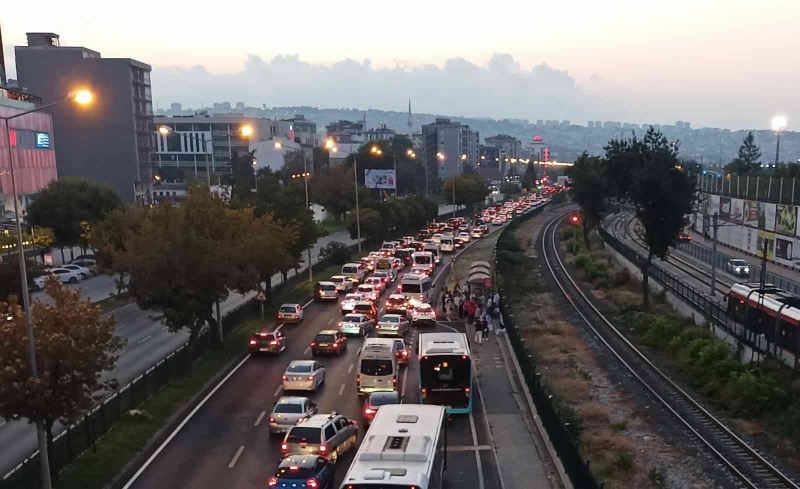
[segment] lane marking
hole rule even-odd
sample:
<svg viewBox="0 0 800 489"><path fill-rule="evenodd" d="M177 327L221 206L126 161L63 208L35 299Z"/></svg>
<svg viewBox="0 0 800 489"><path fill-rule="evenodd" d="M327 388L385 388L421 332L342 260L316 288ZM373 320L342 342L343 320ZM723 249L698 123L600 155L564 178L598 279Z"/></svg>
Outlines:
<svg viewBox="0 0 800 489"><path fill-rule="evenodd" d="M280 384L273 394L273 397L278 397L283 389L283 386L281 385Z"/></svg>
<svg viewBox="0 0 800 489"><path fill-rule="evenodd" d="M493 449L490 445L479 445L475 446L469 445L458 445L454 446L450 445L448 447L448 451L464 452L475 451L488 451Z"/></svg>
<svg viewBox="0 0 800 489"><path fill-rule="evenodd" d="M326 325L328 325L332 324L332 323L334 320L334 318L330 318L327 322Z"/></svg>
<svg viewBox="0 0 800 489"><path fill-rule="evenodd" d="M265 416L266 415L266 411L262 411L257 418L253 426L259 426L259 425Z"/></svg>
<svg viewBox="0 0 800 489"><path fill-rule="evenodd" d="M357 351L357 355L355 356L360 356L361 350L363 348L359 347Z"/></svg>
<svg viewBox="0 0 800 489"><path fill-rule="evenodd" d="M345 386L344 382L342 385L341 383L338 394L340 397L343 393Z"/></svg>
<svg viewBox="0 0 800 489"><path fill-rule="evenodd" d="M310 351L310 345L308 348L307 346L303 353L304 356L306 356L310 353L311 349Z"/></svg>
<svg viewBox="0 0 800 489"><path fill-rule="evenodd" d="M475 456L477 468L478 478L478 489L485 489L484 483L484 479L482 469L482 464L479 451L475 449ZM472 434L473 446L478 447L477 434L475 426L474 418L472 410L469 414L470 427Z"/></svg>
<svg viewBox="0 0 800 489"><path fill-rule="evenodd" d="M274 331L276 332L281 330L285 324L286 323L280 323L275 329Z"/></svg>
<svg viewBox="0 0 800 489"><path fill-rule="evenodd" d="M152 335L148 335L144 337L137 341L137 344L140 344L152 338Z"/></svg>
<svg viewBox="0 0 800 489"><path fill-rule="evenodd" d="M401 390L400 394L401 398L401 403L405 395L405 391L406 389L408 372L410 368L410 364L407 364L404 371L403 376Z"/></svg>
<svg viewBox="0 0 800 489"><path fill-rule="evenodd" d="M193 417L207 402L238 370L242 366L252 357L248 353L197 405L154 452L136 472L123 487L122 489L129 489L141 475L153 462Z"/></svg>
<svg viewBox="0 0 800 489"><path fill-rule="evenodd" d="M242 453L245 447L244 445L243 445L239 447L228 466L229 470L230 469L234 468L235 465Z"/></svg>
<svg viewBox="0 0 800 489"><path fill-rule="evenodd" d="M354 367L354 364L351 364L348 368L347 374L348 373L349 375L352 371Z"/></svg>

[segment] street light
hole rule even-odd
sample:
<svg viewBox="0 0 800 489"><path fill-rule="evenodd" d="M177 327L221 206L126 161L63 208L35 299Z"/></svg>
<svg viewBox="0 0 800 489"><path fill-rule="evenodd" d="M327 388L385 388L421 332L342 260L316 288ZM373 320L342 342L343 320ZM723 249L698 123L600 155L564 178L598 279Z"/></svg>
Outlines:
<svg viewBox="0 0 800 489"><path fill-rule="evenodd" d="M241 136L248 138L252 137L254 133L254 130L252 125L247 124L240 127L240 132Z"/></svg>
<svg viewBox="0 0 800 489"><path fill-rule="evenodd" d="M780 139L782 132L786 129L788 122L787 116L778 114L773 117L771 123L772 130L775 132L777 137L776 142L776 147L775 162L776 168L779 161Z"/></svg>
<svg viewBox="0 0 800 489"><path fill-rule="evenodd" d="M63 99L56 102L44 105L6 117L0 117L4 123L8 159L12 188L17 236L17 246L21 289L25 318L28 352L31 374L34 379L39 377L36 358L35 339L31 314L31 307L24 250L20 215L13 160L12 144L9 121L23 116L32 113L55 107L69 101L73 101L78 105L85 106L90 105L94 98L92 92L85 88L76 90ZM41 484L44 489L51 489L52 485L50 473L46 434L42 420L36 420L36 426L41 475Z"/></svg>
<svg viewBox="0 0 800 489"><path fill-rule="evenodd" d="M393 160L393 164L395 179L394 186L395 194L396 198L398 193L397 176L397 165L396 156L394 150L392 149L391 153ZM382 149L377 145L373 145L370 149L370 153L376 156L381 156L383 153ZM407 151L411 151L410 149Z"/></svg>
<svg viewBox="0 0 800 489"><path fill-rule="evenodd" d="M306 212L310 209L309 197L308 184L308 178L312 175L304 168L304 172L299 174L293 174L291 179L296 179L303 178L304 182L305 190L305 202ZM313 282L313 273L311 259L311 246L307 250L307 257L308 261L307 265L309 276L309 282ZM304 165L305 167L305 157L304 159Z"/></svg>
<svg viewBox="0 0 800 489"><path fill-rule="evenodd" d="M467 160L468 156L466 154L462 154L459 160L458 159L459 169L453 177L452 182L452 188L453 210L453 218L457 217L456 216L457 205L456 202L456 180L457 176L461 173L463 162Z"/></svg>

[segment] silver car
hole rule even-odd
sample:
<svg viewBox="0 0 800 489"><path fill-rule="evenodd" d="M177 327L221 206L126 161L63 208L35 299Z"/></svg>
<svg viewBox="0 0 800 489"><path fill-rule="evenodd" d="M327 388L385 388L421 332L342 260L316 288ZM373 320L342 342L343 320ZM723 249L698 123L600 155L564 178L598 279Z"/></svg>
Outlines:
<svg viewBox="0 0 800 489"><path fill-rule="evenodd" d="M288 431L281 446L281 450L284 457L291 455L320 455L335 463L341 455L353 448L357 447L358 435L358 429L355 422L335 413L328 414L317 414L293 427Z"/></svg>
<svg viewBox="0 0 800 489"><path fill-rule="evenodd" d="M320 385L324 383L325 377L325 368L318 362L311 360L294 360L289 365L284 373L282 386L284 391L317 391Z"/></svg>
<svg viewBox="0 0 800 489"><path fill-rule="evenodd" d="M409 328L409 323L402 314L384 314L378 322L375 329L378 336L382 336L386 335L391 336L402 336L406 334Z"/></svg>
<svg viewBox="0 0 800 489"><path fill-rule="evenodd" d="M332 276L330 281L333 282L336 288L337 292L342 293L347 293L353 290L355 286L349 278L342 275L336 275Z"/></svg>
<svg viewBox="0 0 800 489"><path fill-rule="evenodd" d="M373 328L373 324L369 317L363 314L347 314L339 323L338 327L340 332L346 335L357 335L363 337L367 335Z"/></svg>
<svg viewBox="0 0 800 489"><path fill-rule="evenodd" d="M348 293L343 299L340 304L341 309L341 313L344 315L352 312L355 304L364 300L364 295L357 293Z"/></svg>
<svg viewBox="0 0 800 489"><path fill-rule="evenodd" d="M746 260L740 259L731 259L726 262L726 268L728 272L734 275L745 277L748 277L750 274L750 264Z"/></svg>
<svg viewBox="0 0 800 489"><path fill-rule="evenodd" d="M305 420L317 413L317 405L306 397L282 396L275 404L269 418L269 433L272 434L286 433L301 420Z"/></svg>

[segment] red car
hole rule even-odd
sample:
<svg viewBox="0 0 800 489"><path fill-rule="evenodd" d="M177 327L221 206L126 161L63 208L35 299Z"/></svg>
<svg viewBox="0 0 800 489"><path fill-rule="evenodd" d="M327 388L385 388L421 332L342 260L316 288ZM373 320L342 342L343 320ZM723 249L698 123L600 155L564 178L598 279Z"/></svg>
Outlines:
<svg viewBox="0 0 800 489"><path fill-rule="evenodd" d="M409 306L409 302L403 294L393 294L386 300L385 307L386 313L393 314L401 314L405 315Z"/></svg>
<svg viewBox="0 0 800 489"><path fill-rule="evenodd" d="M692 238L690 234L686 233L680 233L678 236L678 241L681 242L691 242L692 240Z"/></svg>
<svg viewBox="0 0 800 489"><path fill-rule="evenodd" d="M252 335L249 341L248 348L251 354L265 353L278 354L282 352L286 349L285 341L285 337L280 331L270 332L272 331L263 330Z"/></svg>

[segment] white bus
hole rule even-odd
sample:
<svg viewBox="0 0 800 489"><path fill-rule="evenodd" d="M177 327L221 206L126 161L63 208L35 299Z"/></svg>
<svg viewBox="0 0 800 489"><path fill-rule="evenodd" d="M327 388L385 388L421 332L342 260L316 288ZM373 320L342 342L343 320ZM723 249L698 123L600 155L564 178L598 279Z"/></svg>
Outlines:
<svg viewBox="0 0 800 489"><path fill-rule="evenodd" d="M404 295L406 299L412 302L430 303L432 283L430 276L425 275L407 274L401 279L400 293Z"/></svg>
<svg viewBox="0 0 800 489"><path fill-rule="evenodd" d="M445 417L445 409L440 406L409 404L397 404L380 406L339 489L442 489L446 467L447 439Z"/></svg>
<svg viewBox="0 0 800 489"><path fill-rule="evenodd" d="M466 335L462 333L421 333L419 337L418 355L419 359L419 377L420 399L423 404L429 404L445 406L448 413L469 413L472 409L472 373L471 356Z"/></svg>

